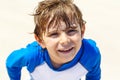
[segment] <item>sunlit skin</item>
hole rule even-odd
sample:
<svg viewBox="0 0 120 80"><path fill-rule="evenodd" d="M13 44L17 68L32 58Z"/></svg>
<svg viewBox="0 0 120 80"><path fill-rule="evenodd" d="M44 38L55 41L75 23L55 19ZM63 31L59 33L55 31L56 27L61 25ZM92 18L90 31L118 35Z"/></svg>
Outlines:
<svg viewBox="0 0 120 80"><path fill-rule="evenodd" d="M84 32L84 28L85 29L83 25L82 30L78 24L73 24L73 26L72 24L73 28L66 28L66 27L65 23L61 21L60 23L62 23L58 26L60 26L59 28L55 27L55 28L50 27L49 30L47 28L45 34L43 34L43 41L39 41L39 39L36 35L36 39L38 42L42 47L42 48L46 48L48 50L50 58L52 63L55 68L59 68L61 65L70 61L75 57L81 46L82 42L81 43Z"/></svg>

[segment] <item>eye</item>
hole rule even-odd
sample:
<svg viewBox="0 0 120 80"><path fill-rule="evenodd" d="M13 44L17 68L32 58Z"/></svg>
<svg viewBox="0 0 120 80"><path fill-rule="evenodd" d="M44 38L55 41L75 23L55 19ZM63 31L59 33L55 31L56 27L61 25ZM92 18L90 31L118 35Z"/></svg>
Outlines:
<svg viewBox="0 0 120 80"><path fill-rule="evenodd" d="M52 33L51 34L50 32L49 37L55 38L59 36L60 35L56 32Z"/></svg>
<svg viewBox="0 0 120 80"><path fill-rule="evenodd" d="M74 29L70 29L72 30L68 30L67 33L67 34L71 36L77 33L78 31Z"/></svg>

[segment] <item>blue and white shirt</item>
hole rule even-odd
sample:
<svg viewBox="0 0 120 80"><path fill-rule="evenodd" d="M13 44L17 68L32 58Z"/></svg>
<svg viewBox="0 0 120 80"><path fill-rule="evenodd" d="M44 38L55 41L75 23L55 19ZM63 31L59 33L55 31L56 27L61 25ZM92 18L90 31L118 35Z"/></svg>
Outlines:
<svg viewBox="0 0 120 80"><path fill-rule="evenodd" d="M80 80L84 75L86 78L86 80L100 80L101 76L101 72L100 65L101 57L100 52L94 41L90 39L83 39L82 41L82 45L79 51L73 60L61 66L60 68L56 69L53 66L50 60L50 58L47 50L46 49L42 49L42 48L36 41L32 42L34 43L28 44L26 48L22 48L18 50L13 51L8 57L6 61L6 65L9 77L10 77L10 80L20 80L21 75L21 71L22 67L26 66L28 71L29 71L31 78L31 80Z"/></svg>

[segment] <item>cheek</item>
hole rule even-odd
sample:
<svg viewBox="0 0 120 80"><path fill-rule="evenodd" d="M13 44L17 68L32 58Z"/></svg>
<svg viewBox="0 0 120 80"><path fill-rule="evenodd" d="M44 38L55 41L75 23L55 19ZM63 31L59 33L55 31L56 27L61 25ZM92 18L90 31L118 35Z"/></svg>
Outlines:
<svg viewBox="0 0 120 80"><path fill-rule="evenodd" d="M79 34L73 37L72 38L72 39L76 46L80 46L82 43L82 41L81 34Z"/></svg>
<svg viewBox="0 0 120 80"><path fill-rule="evenodd" d="M51 48L49 49L54 48L57 46L57 40L47 38L44 40L46 48Z"/></svg>
<svg viewBox="0 0 120 80"><path fill-rule="evenodd" d="M78 33L71 38L75 41L81 41L82 39L81 32Z"/></svg>

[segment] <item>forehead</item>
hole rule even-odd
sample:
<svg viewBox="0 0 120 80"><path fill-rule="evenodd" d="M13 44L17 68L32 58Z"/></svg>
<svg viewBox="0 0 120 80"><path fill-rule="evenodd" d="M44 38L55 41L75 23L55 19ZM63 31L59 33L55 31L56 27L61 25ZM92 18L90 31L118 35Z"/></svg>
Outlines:
<svg viewBox="0 0 120 80"><path fill-rule="evenodd" d="M46 28L46 32L57 31L61 30L63 31L73 28L71 29L79 27L78 23L74 23L68 24L69 23L66 24L65 22L61 21L60 20L59 24L55 25L55 24L50 26L49 28Z"/></svg>

